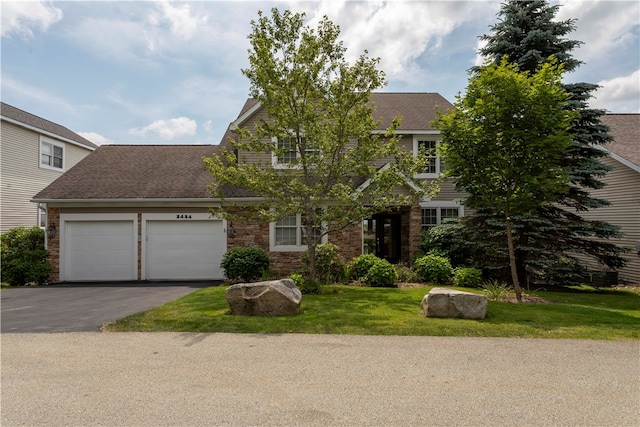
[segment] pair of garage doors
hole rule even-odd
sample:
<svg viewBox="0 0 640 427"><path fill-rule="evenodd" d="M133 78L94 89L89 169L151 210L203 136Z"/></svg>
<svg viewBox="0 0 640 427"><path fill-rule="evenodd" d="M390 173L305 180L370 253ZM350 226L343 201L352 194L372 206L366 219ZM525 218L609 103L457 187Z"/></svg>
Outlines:
<svg viewBox="0 0 640 427"><path fill-rule="evenodd" d="M141 280L203 280L220 279L224 276L219 265L226 249L226 242L222 220L211 219L208 214L143 214L140 228L137 214L89 215L78 214L61 216L60 257L61 281L109 281L138 280L138 269L140 265Z"/></svg>

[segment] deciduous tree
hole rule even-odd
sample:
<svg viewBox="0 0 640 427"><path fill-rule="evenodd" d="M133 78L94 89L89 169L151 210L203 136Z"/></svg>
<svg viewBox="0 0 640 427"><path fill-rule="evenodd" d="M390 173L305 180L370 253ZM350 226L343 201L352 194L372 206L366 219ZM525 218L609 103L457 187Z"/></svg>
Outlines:
<svg viewBox="0 0 640 427"><path fill-rule="evenodd" d="M464 204L472 208L491 206L504 222L511 274L518 301L523 299L516 267L513 222L513 217L526 215L535 210L553 203L568 185L568 173L559 161L570 144L569 126L575 115L564 109L569 96L561 86L562 66L553 61L546 63L536 73L520 72L518 66L510 63L504 58L501 63L482 66L470 79L465 95L456 97L456 111L440 116L435 125L442 133L442 150L447 162L446 174L455 178L456 189L469 193Z"/></svg>
<svg viewBox="0 0 640 427"><path fill-rule="evenodd" d="M242 71L251 83L250 95L261 103L269 118L262 120L252 129L244 128L236 129L239 138L230 141L231 149L204 161L214 180L211 190L214 196L224 199L228 205L235 205L224 191L230 186L243 188L261 200L246 207L264 221L274 221L295 214L302 216L312 280L316 280L315 249L321 236L358 222L375 212L410 203L427 188L419 189L411 197L394 194L392 188L403 185L421 166L421 161L397 147L395 132L399 117L384 135L374 132L378 126L372 115L371 92L385 86L385 74L378 68L379 58L368 58L366 50L352 65L345 58L346 49L339 40L339 28L325 16L314 29L304 24L305 15L272 9L272 17L267 17L261 11L257 20L253 21L250 35L249 68ZM262 154L266 161L248 162L242 153ZM373 162L378 159L391 160L384 169L377 168ZM281 162L272 163L272 152Z"/></svg>

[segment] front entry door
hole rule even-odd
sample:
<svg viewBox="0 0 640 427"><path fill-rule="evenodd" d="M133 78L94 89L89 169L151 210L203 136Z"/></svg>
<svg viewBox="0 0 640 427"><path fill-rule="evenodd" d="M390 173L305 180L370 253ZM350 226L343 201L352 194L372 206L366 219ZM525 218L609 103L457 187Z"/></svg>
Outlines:
<svg viewBox="0 0 640 427"><path fill-rule="evenodd" d="M401 216L397 214L379 214L374 216L376 227L376 256L387 260L393 263L397 263L400 259L401 255L401 240L400 236L401 230Z"/></svg>

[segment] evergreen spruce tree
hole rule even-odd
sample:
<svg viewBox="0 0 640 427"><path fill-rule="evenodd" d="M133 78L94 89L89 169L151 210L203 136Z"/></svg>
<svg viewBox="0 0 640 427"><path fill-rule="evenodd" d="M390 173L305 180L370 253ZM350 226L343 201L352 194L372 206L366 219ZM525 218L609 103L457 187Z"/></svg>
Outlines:
<svg viewBox="0 0 640 427"><path fill-rule="evenodd" d="M556 204L538 209L534 213L514 219L514 227L517 233L516 252L519 280L525 284L527 266L546 272L549 280L566 282L583 279L575 272L581 270L579 260L569 254L583 254L594 258L607 267L618 268L624 266L625 260L620 255L625 249L604 240L620 237L620 227L601 221L586 220L581 216L582 212L609 205L606 200L594 198L590 195L589 190L602 188L605 184L600 180L611 168L599 160L608 153L596 147L612 141L609 129L599 119L606 111L589 108L588 101L598 86L590 83L564 84L565 89L571 95L567 108L580 113L572 128L572 144L560 162L570 170L570 185L567 190L556 195ZM491 34L479 37L488 43L479 52L498 64L506 56L510 62L517 64L521 71L535 72L552 54L569 73L580 66L581 62L572 57L571 51L583 42L565 38L575 29L575 20L554 21L559 5L550 6L546 0L506 0L499 13L499 22L491 27ZM496 243L504 241L504 236L499 231L503 225L491 207L478 209L477 215L466 219L468 237L477 243L482 259L477 261L505 268L507 261L506 254Z"/></svg>

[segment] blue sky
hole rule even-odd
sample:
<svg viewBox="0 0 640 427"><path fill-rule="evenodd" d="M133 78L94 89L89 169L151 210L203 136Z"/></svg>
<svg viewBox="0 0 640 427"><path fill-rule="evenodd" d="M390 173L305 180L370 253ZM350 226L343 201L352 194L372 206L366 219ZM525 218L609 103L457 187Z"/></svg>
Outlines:
<svg viewBox="0 0 640 427"><path fill-rule="evenodd" d="M456 94L464 92L470 67L482 61L477 55L479 36L489 32L489 26L496 23L500 1L346 1L336 0L301 2L229 1L168 2L164 1L72 1L66 2L6 1L1 2L2 19L1 56L1 97L4 102L67 127L98 144L218 144L229 123L236 118L248 95L250 85L240 70L247 67L248 34L259 9L267 12L273 7L303 12L312 26L324 15L340 26L348 57L355 58L367 49L371 56L380 57L388 82L385 91L408 92L438 92L453 103ZM557 19L577 19L577 29L569 37L585 43L572 54L584 63L577 71L566 76L565 81L597 83L602 86L590 105L616 113L640 112L640 1L597 1L565 0L552 2L561 6Z"/></svg>

